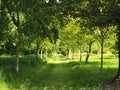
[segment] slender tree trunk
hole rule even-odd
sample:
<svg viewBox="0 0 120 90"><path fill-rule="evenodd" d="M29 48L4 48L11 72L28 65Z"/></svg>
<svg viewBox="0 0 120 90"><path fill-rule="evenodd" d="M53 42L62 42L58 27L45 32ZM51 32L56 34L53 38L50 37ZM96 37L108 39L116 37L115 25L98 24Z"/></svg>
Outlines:
<svg viewBox="0 0 120 90"><path fill-rule="evenodd" d="M67 47L65 54L66 58L69 58L69 49Z"/></svg>
<svg viewBox="0 0 120 90"><path fill-rule="evenodd" d="M11 12L10 8L7 7L8 12L13 22L13 23L17 28L16 30L18 33L17 41L18 40L16 44L16 55L15 68L16 72L19 73L19 60L20 50L22 39L22 33L23 35L21 28L21 27L20 23L21 25L20 20L19 10L17 9L16 8L16 12Z"/></svg>
<svg viewBox="0 0 120 90"><path fill-rule="evenodd" d="M31 65L30 55L30 51L28 51L28 55L29 65Z"/></svg>
<svg viewBox="0 0 120 90"><path fill-rule="evenodd" d="M22 33L18 33L18 41L16 47L16 58L15 69L18 74L19 72L19 61L20 49L22 38Z"/></svg>
<svg viewBox="0 0 120 90"><path fill-rule="evenodd" d="M90 42L89 45L88 49L89 47L89 49L87 53L86 60L85 64L88 64L88 61L91 51L92 42Z"/></svg>
<svg viewBox="0 0 120 90"><path fill-rule="evenodd" d="M41 60L43 57L43 50L41 48L40 53Z"/></svg>
<svg viewBox="0 0 120 90"><path fill-rule="evenodd" d="M101 43L101 67L100 69L102 72L103 68L103 50L104 44L104 40L102 40Z"/></svg>
<svg viewBox="0 0 120 90"><path fill-rule="evenodd" d="M38 62L39 56L39 45L40 43L38 38L40 37L37 37L36 48L36 59Z"/></svg>
<svg viewBox="0 0 120 90"><path fill-rule="evenodd" d="M72 55L72 59L75 59L75 52L73 48Z"/></svg>
<svg viewBox="0 0 120 90"><path fill-rule="evenodd" d="M30 54L30 49L29 51L30 45L29 43L28 50L28 57L29 65L31 65Z"/></svg>
<svg viewBox="0 0 120 90"><path fill-rule="evenodd" d="M22 32L20 24L20 20L19 11L17 9L16 14L17 19L15 19L15 15L13 13L12 19L14 23L17 27L18 36L18 40L16 46L16 64L15 68L17 73L19 73L19 58L21 46L22 38Z"/></svg>
<svg viewBox="0 0 120 90"><path fill-rule="evenodd" d="M20 51L19 47L20 48L17 44L16 49L16 56L15 69L18 74L19 72L19 49Z"/></svg>
<svg viewBox="0 0 120 90"><path fill-rule="evenodd" d="M82 60L82 46L80 46L80 63Z"/></svg>
<svg viewBox="0 0 120 90"><path fill-rule="evenodd" d="M69 49L68 56L70 59L71 57L71 49Z"/></svg>
<svg viewBox="0 0 120 90"><path fill-rule="evenodd" d="M67 59L68 57L68 52L65 52L65 55Z"/></svg>
<svg viewBox="0 0 120 90"><path fill-rule="evenodd" d="M36 48L36 60L39 60L39 48Z"/></svg>
<svg viewBox="0 0 120 90"><path fill-rule="evenodd" d="M120 82L120 24L119 24L118 28L119 26L118 30L119 28L119 30L117 34L118 38L118 44L117 42L118 46L118 71L116 75L113 80L115 81L116 80Z"/></svg>
<svg viewBox="0 0 120 90"><path fill-rule="evenodd" d="M116 76L114 77L113 81L115 81L116 80L120 82L120 48L119 48L119 52L118 52L118 70ZM119 41L119 45L120 45L120 41ZM119 39L120 40L120 39Z"/></svg>
<svg viewBox="0 0 120 90"><path fill-rule="evenodd" d="M48 53L46 49L45 53L46 57L48 57Z"/></svg>

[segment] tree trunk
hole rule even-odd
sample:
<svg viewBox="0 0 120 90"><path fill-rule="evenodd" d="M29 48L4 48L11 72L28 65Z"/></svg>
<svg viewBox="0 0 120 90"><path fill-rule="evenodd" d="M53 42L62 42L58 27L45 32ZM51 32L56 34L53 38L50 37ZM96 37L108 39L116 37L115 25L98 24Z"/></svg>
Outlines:
<svg viewBox="0 0 120 90"><path fill-rule="evenodd" d="M38 62L39 58L39 48L36 48L36 59Z"/></svg>
<svg viewBox="0 0 120 90"><path fill-rule="evenodd" d="M16 9L16 12L12 12L8 6L7 9L12 21L13 21L13 24L18 28L16 30L18 34L17 40L18 40L16 44L16 55L15 68L16 72L19 73L19 58L20 50L22 39L22 33L23 35L20 24L20 18L19 11L20 10Z"/></svg>
<svg viewBox="0 0 120 90"><path fill-rule="evenodd" d="M69 58L69 49L67 48L65 52L66 59L67 58Z"/></svg>
<svg viewBox="0 0 120 90"><path fill-rule="evenodd" d="M82 60L82 46L80 46L80 63Z"/></svg>
<svg viewBox="0 0 120 90"><path fill-rule="evenodd" d="M30 51L28 51L28 55L29 65L31 65L30 55Z"/></svg>
<svg viewBox="0 0 120 90"><path fill-rule="evenodd" d="M116 80L120 82L120 49L119 47L118 58L118 62L119 60L118 65L118 70L116 75L113 80L114 82ZM120 44L120 38L119 40L119 46Z"/></svg>
<svg viewBox="0 0 120 90"><path fill-rule="evenodd" d="M37 37L36 46L36 59L38 62L39 58L39 45L40 43L38 38L40 37Z"/></svg>
<svg viewBox="0 0 120 90"><path fill-rule="evenodd" d="M70 59L71 57L71 49L69 49L68 56Z"/></svg>
<svg viewBox="0 0 120 90"><path fill-rule="evenodd" d="M113 80L116 81L114 80L118 80L120 83L120 25L117 27L119 27L118 30L119 30L117 34L118 36L118 44L117 42L118 46L118 71L116 75Z"/></svg>
<svg viewBox="0 0 120 90"><path fill-rule="evenodd" d="M18 37L18 39L16 47L16 72L19 73L19 60L20 50L22 39L22 32L20 24L20 20L19 11L17 9L16 14L17 19L15 19L14 13L12 17L14 19L12 19L14 23L17 27Z"/></svg>
<svg viewBox="0 0 120 90"><path fill-rule="evenodd" d="M72 59L76 59L75 58L74 55L75 57L75 52L73 48L72 55Z"/></svg>
<svg viewBox="0 0 120 90"><path fill-rule="evenodd" d="M16 58L15 69L18 74L19 72L19 61L20 49L22 38L22 33L18 33L18 41L16 47Z"/></svg>
<svg viewBox="0 0 120 90"><path fill-rule="evenodd" d="M29 65L31 65L30 55L30 51L29 47L30 49L30 45L29 43L28 50L28 57Z"/></svg>
<svg viewBox="0 0 120 90"><path fill-rule="evenodd" d="M90 41L88 49L89 47L89 49L87 53L86 60L85 64L88 64L88 61L91 51L92 42Z"/></svg>
<svg viewBox="0 0 120 90"><path fill-rule="evenodd" d="M103 68L103 49L104 45L103 47L104 43L104 40L101 40L101 68L100 69L102 72Z"/></svg>
<svg viewBox="0 0 120 90"><path fill-rule="evenodd" d="M45 56L48 57L48 53L46 49L45 54Z"/></svg>
<svg viewBox="0 0 120 90"><path fill-rule="evenodd" d="M40 53L41 60L43 57L43 50L41 48Z"/></svg>
<svg viewBox="0 0 120 90"><path fill-rule="evenodd" d="M16 47L16 56L15 69L18 74L19 72L19 49L20 51L18 44Z"/></svg>

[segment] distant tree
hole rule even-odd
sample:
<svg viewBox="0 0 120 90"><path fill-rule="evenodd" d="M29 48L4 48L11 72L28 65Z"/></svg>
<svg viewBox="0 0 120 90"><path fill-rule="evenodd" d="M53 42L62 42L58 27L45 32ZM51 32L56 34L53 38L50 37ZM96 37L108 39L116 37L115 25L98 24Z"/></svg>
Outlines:
<svg viewBox="0 0 120 90"><path fill-rule="evenodd" d="M103 68L103 57L104 49L103 51L104 47L105 40L111 37L110 34L111 36L114 32L116 28L113 26L108 26L110 27L102 28L96 28L94 32L94 34L95 38L99 41L101 48L101 71Z"/></svg>
<svg viewBox="0 0 120 90"><path fill-rule="evenodd" d="M44 50L45 54L45 57L48 57L49 51L51 51L53 47L53 46L52 42L51 44L48 38L46 38L46 40L45 38L43 42L42 40L40 47L41 51L41 58L44 56L42 55Z"/></svg>
<svg viewBox="0 0 120 90"><path fill-rule="evenodd" d="M80 58L80 63L82 60L82 55L84 47L84 46L86 43L85 38L86 36L84 30L84 26L80 26L82 25L80 24L79 30L77 34L77 42L76 42L79 49L80 55L79 54Z"/></svg>
<svg viewBox="0 0 120 90"><path fill-rule="evenodd" d="M64 44L65 47L66 45L66 51L67 49L69 53L68 53L69 55L71 50L73 55L72 56L73 59L74 57L75 48L77 48L77 35L79 31L79 24L76 24L77 19L75 20L71 18L71 20L64 28L63 26L63 30L60 31L60 38L62 46ZM67 56L72 57L70 55Z"/></svg>
<svg viewBox="0 0 120 90"><path fill-rule="evenodd" d="M92 50L92 45L94 41L95 43L95 40L93 36L94 35L87 35L85 41L86 39L86 44L88 45L88 49L85 61L87 61L84 63L88 64L88 60Z"/></svg>

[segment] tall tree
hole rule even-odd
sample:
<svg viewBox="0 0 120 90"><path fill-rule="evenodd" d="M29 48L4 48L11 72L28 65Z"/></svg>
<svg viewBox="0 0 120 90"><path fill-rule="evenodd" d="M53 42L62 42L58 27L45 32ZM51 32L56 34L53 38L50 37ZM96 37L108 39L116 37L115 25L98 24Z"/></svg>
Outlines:
<svg viewBox="0 0 120 90"><path fill-rule="evenodd" d="M24 0L17 0L17 1L16 0L1 0L2 3L4 7L4 9L6 10L7 13L7 17L10 18L12 24L14 29L15 29L16 32L17 32L17 36L15 37L16 39L18 41L16 42L16 63L15 63L16 65L15 65L15 69L17 73L19 73L19 56L21 51L21 46L22 46L23 39L22 39L26 29L25 30L26 26L29 27L30 25L33 26L34 28L38 26L38 24L35 24L36 22L40 21L41 18L42 16L39 18L39 15L41 15L38 13L43 12L43 9L45 9L43 8L41 10L42 4L45 4L45 1L43 0L43 1L37 1L36 3L35 1L24 1ZM34 23L33 25L30 24L30 23ZM37 14L36 12L38 12ZM33 25L35 25L35 27ZM34 5L31 5L34 4ZM38 22L41 23L41 22ZM40 8L38 9L38 8ZM43 13L42 14L43 15ZM40 9L40 10L39 10ZM39 15L38 14L39 14ZM43 22L42 22L43 23Z"/></svg>
<svg viewBox="0 0 120 90"><path fill-rule="evenodd" d="M16 28L17 33L17 37L16 50L16 63L15 67L17 74L19 71L19 61L20 47L21 45L23 32L22 31L22 25L23 19L21 19L20 14L23 14L21 13L22 11L23 10L19 7L22 7L21 3L22 5L22 2L20 1L14 1L9 0L1 2L5 5L5 9L8 11L6 12L10 15L8 17L10 18L13 24Z"/></svg>
<svg viewBox="0 0 120 90"><path fill-rule="evenodd" d="M116 24L118 28L117 31L117 44L118 48L117 46L118 52L118 62L119 60L118 67L118 71L114 79L114 80L118 80L120 83L120 1L118 0L114 0L116 1L111 1L109 4L109 8L107 12L108 18L110 18L110 21L114 24ZM113 6L110 6L111 5Z"/></svg>

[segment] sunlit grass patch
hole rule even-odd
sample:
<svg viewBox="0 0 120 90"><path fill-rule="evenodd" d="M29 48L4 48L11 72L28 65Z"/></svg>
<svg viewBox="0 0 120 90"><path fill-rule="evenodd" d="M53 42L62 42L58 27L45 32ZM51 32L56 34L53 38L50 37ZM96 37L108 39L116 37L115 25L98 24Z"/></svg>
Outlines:
<svg viewBox="0 0 120 90"><path fill-rule="evenodd" d="M7 83L3 82L4 83L0 83L0 90L10 90L10 89Z"/></svg>

